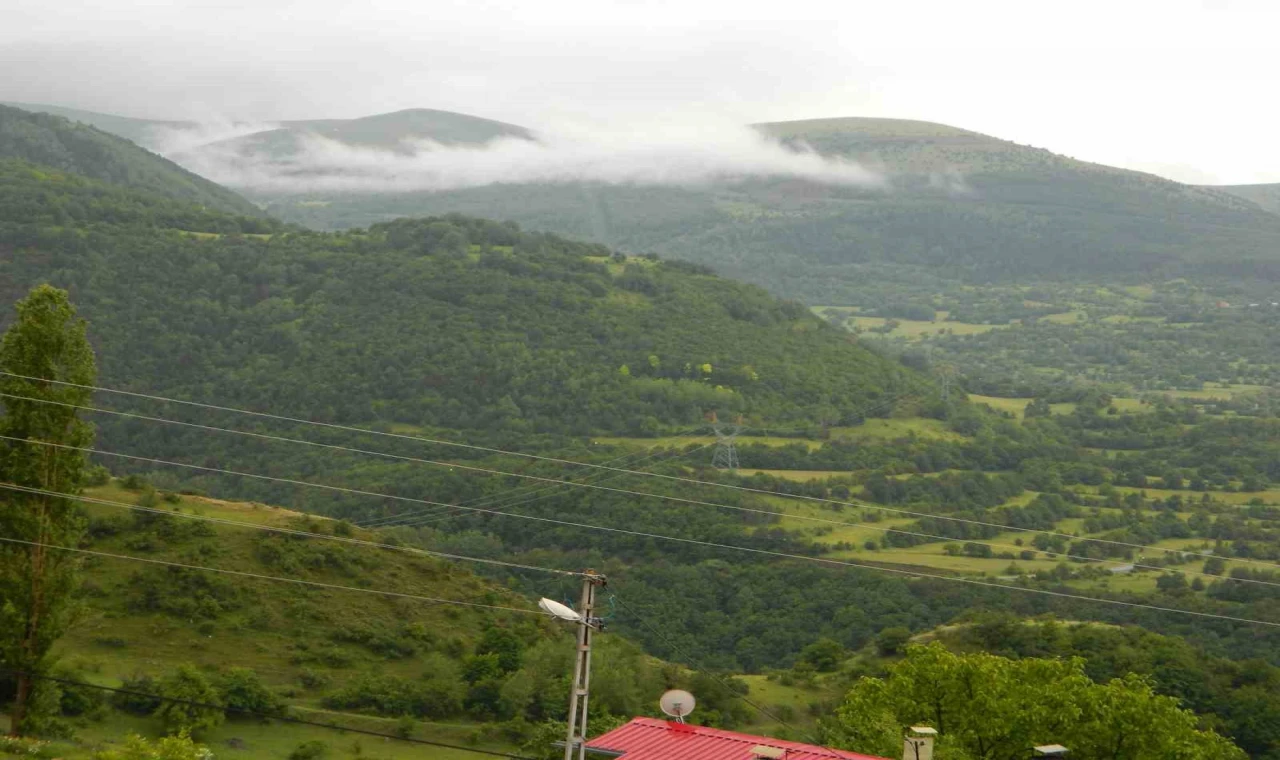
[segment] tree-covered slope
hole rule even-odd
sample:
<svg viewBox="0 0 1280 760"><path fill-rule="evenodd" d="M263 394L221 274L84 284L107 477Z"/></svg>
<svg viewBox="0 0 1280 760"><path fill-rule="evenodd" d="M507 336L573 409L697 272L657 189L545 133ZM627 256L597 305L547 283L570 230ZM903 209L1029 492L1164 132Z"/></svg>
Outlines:
<svg viewBox="0 0 1280 760"><path fill-rule="evenodd" d="M1126 277L1153 272L1163 275L1245 271L1276 277L1276 251L1280 249L1280 216L1229 192L1180 184L1156 176L1087 163L969 131L921 122L878 119L830 119L757 125L762 132L792 146L857 161L884 174L884 189L838 187L785 178L765 178L704 186L671 187L577 183L546 185L497 185L444 192L262 196L277 215L320 228L364 224L383 215L470 213L512 219L531 227L598 240L626 250L653 251L709 265L721 273L769 287L773 292L821 303L852 303L872 273L900 276L939 275L978 281L1090 275Z"/></svg>
<svg viewBox="0 0 1280 760"><path fill-rule="evenodd" d="M43 280L69 289L87 318L107 384L127 385L349 422L380 421L451 428L564 433L615 431L648 432L703 423L704 414L745 415L753 421L792 423L850 420L863 407L900 389L908 371L859 347L847 333L827 326L798 304L778 301L758 289L721 279L690 265L614 256L601 246L521 231L513 225L463 218L404 220L346 233L281 232L246 236L244 219L172 219L173 207L149 208L145 197L117 189L115 198L137 199L127 215L100 199L104 186L28 165L16 165L0 176L0 221L0 298L13 299ZM227 234L191 234L191 227Z"/></svg>
<svg viewBox="0 0 1280 760"><path fill-rule="evenodd" d="M121 186L199 205L218 211L248 216L261 216L258 208L242 197L124 139L88 125L73 122L63 117L0 106L0 159L17 159Z"/></svg>
<svg viewBox="0 0 1280 760"><path fill-rule="evenodd" d="M50 114L92 126L102 131L122 137L139 145L148 146L152 144L160 130L172 129L195 128L199 125L193 122L170 120L156 120L122 116L54 105L19 102L0 102L1 106L7 106L31 112Z"/></svg>

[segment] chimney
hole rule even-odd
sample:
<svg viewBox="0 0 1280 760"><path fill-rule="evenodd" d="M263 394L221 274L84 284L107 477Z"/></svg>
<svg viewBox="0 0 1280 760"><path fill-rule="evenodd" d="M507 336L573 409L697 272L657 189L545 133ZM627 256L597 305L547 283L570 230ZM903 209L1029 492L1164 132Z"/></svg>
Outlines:
<svg viewBox="0 0 1280 760"><path fill-rule="evenodd" d="M785 760L787 753L787 749L763 745L758 745L753 747L751 751L753 760Z"/></svg>
<svg viewBox="0 0 1280 760"><path fill-rule="evenodd" d="M1065 758L1068 754L1068 749L1062 745L1056 744L1050 744L1033 747L1033 758L1046 757Z"/></svg>
<svg viewBox="0 0 1280 760"><path fill-rule="evenodd" d="M909 729L904 741L903 760L932 760L934 741L937 735L937 731L931 727L921 726L914 726Z"/></svg>

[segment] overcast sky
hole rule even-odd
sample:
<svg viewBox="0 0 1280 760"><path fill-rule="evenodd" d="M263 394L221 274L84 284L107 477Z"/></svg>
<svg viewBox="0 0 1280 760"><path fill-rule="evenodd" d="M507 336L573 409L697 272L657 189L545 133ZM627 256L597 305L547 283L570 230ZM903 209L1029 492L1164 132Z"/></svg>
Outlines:
<svg viewBox="0 0 1280 760"><path fill-rule="evenodd" d="M665 123L712 124L836 116L882 116L940 121L1089 160L1156 172L1183 181L1211 183L1280 182L1280 154L1275 145L1280 125L1280 3L1275 0L1018 0L851 2L847 0L754 3L737 0L306 0L0 0L0 100L40 102L153 118L261 120L358 116L418 106L454 110L545 129Z"/></svg>

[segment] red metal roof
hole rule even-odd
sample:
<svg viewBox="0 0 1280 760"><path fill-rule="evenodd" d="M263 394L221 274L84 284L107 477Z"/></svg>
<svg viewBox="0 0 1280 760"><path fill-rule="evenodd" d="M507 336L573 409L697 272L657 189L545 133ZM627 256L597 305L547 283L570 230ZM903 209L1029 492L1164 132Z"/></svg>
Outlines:
<svg viewBox="0 0 1280 760"><path fill-rule="evenodd" d="M621 752L621 760L752 760L754 747L762 745L787 750L786 760L885 760L876 757L840 750L717 729L683 724L652 718L634 718L628 723L588 742L588 748Z"/></svg>

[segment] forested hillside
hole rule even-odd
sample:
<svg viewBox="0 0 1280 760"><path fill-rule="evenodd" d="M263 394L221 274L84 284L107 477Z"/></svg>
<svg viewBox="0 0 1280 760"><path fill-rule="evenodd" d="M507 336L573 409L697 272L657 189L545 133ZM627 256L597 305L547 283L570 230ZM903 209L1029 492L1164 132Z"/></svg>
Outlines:
<svg viewBox="0 0 1280 760"><path fill-rule="evenodd" d="M0 158L22 160L89 178L206 207L212 210L246 216L263 216L258 208L237 194L186 170L171 161L141 149L126 140L93 127L71 121L63 117L0 106Z"/></svg>
<svg viewBox="0 0 1280 760"><path fill-rule="evenodd" d="M777 301L760 290L723 280L687 264L620 257L602 247L519 230L512 225L462 218L399 221L348 233L277 232L273 235L193 234L218 229L260 229L252 222L212 217L187 207L168 205L34 167L11 166L5 174L6 222L0 244L5 299L47 280L72 291L90 322L106 379L113 384L198 396L337 421L578 434L613 431L657 433L667 428L702 424L707 412L781 424L850 420L856 409L896 391L910 373L859 347L847 334L823 324L799 304Z"/></svg>

